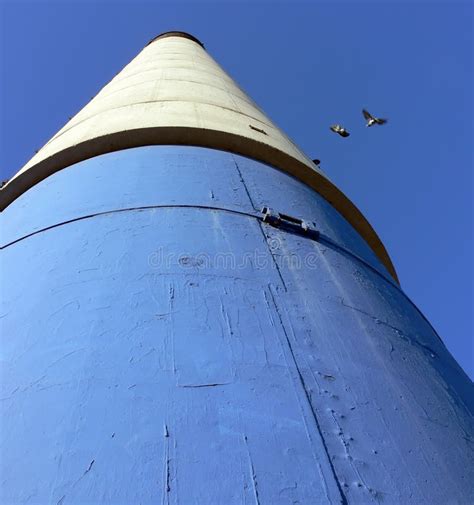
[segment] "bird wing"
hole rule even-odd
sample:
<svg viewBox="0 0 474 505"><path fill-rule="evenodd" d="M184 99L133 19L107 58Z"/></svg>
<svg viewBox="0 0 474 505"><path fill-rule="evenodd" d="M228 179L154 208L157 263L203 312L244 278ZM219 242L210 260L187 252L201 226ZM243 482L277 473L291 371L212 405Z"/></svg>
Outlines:
<svg viewBox="0 0 474 505"><path fill-rule="evenodd" d="M346 130L342 130L344 131L339 132L341 136L346 137L347 137L351 134Z"/></svg>
<svg viewBox="0 0 474 505"><path fill-rule="evenodd" d="M339 125L332 125L330 126L330 130L332 130L332 131L337 133L338 132L340 128Z"/></svg>
<svg viewBox="0 0 474 505"><path fill-rule="evenodd" d="M382 125L386 123L387 123L388 120L383 118L376 118L376 123L380 125Z"/></svg>
<svg viewBox="0 0 474 505"><path fill-rule="evenodd" d="M374 119L373 117L367 110L363 109L362 110L363 115L366 120L373 119Z"/></svg>

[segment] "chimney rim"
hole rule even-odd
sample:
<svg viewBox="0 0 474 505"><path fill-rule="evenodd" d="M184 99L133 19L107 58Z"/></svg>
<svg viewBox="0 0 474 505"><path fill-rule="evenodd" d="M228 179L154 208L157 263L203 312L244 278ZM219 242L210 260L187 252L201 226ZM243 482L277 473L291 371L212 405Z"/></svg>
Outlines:
<svg viewBox="0 0 474 505"><path fill-rule="evenodd" d="M147 46L156 41L160 39L166 38L169 37L180 37L188 39L193 41L200 45L201 47L205 49L205 47L203 43L193 35L183 31L167 31L158 35L152 39L148 42Z"/></svg>

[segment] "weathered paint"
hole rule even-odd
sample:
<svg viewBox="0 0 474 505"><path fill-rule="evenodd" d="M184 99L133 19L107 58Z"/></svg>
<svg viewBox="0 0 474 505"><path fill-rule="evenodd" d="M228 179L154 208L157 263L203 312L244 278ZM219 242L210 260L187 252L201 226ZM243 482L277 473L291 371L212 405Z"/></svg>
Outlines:
<svg viewBox="0 0 474 505"><path fill-rule="evenodd" d="M84 161L52 175L27 191L2 213L2 336L0 470L1 504L197 504L254 505L305 504L469 504L473 502L472 385L423 316L397 286L367 244L336 210L308 186L275 168L238 155L197 147L153 146L115 152ZM313 222L322 235L317 241L263 224L260 211L263 206Z"/></svg>

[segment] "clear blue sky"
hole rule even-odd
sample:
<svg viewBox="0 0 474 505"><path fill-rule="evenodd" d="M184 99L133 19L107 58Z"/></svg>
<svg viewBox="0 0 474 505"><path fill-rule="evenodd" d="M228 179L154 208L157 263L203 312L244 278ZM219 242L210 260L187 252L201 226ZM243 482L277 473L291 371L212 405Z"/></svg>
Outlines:
<svg viewBox="0 0 474 505"><path fill-rule="evenodd" d="M322 168L364 213L383 240L398 271L403 288L426 315L467 373L474 376L473 337L473 164L472 145L473 123L473 10L470 3L421 1L375 2L278 2L272 1L202 3L198 1L138 2L29 2L0 0L1 118L0 168L3 180L17 171L46 141L157 34L174 29L188 31L202 40L208 50L282 129L310 156L322 159ZM391 120L387 126L365 130L360 112L363 106ZM347 139L340 138L327 129L332 122L342 122L353 134Z"/></svg>

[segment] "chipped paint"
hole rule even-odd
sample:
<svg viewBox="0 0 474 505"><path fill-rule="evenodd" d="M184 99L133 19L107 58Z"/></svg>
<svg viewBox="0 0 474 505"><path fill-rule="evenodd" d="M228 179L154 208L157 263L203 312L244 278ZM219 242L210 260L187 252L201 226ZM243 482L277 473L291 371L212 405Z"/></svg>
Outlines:
<svg viewBox="0 0 474 505"><path fill-rule="evenodd" d="M240 156L202 148L155 146L110 153L60 171L30 189L1 214L3 233L2 267L3 271L0 406L2 417L0 443L1 503L186 505L191 503L236 505L337 504L466 504L472 502L473 460L472 385L426 320L395 283L360 236L327 202L301 182L271 167ZM322 239L314 240L261 223L260 211L263 206L316 223Z"/></svg>

